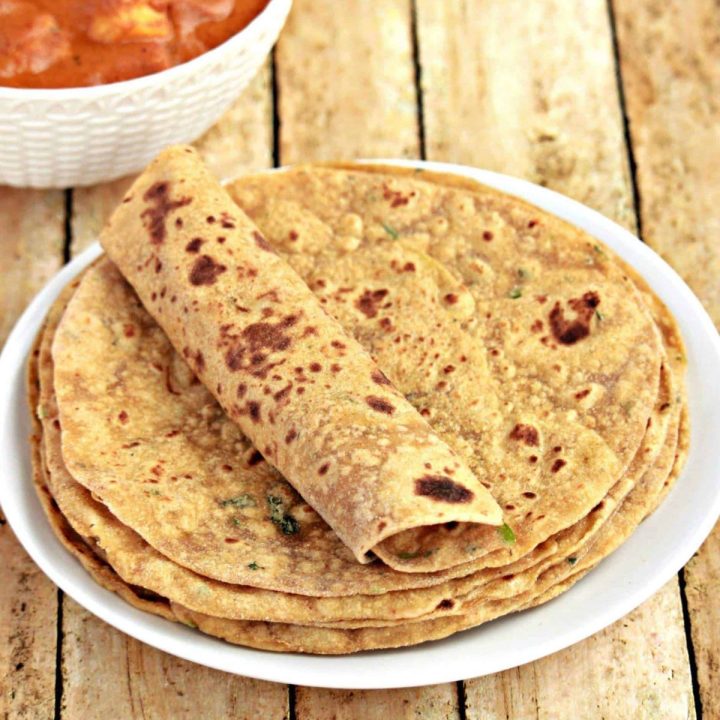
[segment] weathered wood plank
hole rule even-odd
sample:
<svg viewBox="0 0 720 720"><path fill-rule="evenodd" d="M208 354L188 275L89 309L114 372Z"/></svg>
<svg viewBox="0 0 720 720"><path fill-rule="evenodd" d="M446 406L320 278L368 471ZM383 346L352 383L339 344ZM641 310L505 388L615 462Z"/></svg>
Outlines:
<svg viewBox="0 0 720 720"><path fill-rule="evenodd" d="M351 720L355 719L370 720L409 720L419 718L427 720L459 720L456 689L454 683L413 689L374 691L325 690L309 688L297 688L295 709L297 720Z"/></svg>
<svg viewBox="0 0 720 720"><path fill-rule="evenodd" d="M270 67L268 62L245 90L241 96L217 123L195 143L213 172L220 178L225 179L246 171L263 169L272 166L272 104L270 88ZM72 250L75 255L96 240L104 223L132 181L132 176L111 182L73 190Z"/></svg>
<svg viewBox="0 0 720 720"><path fill-rule="evenodd" d="M31 561L0 514L0 652L0 718L52 718L54 706L57 594L56 588ZM0 344L4 342L15 320L32 297L62 264L64 236L64 197L62 192L27 191L0 187L0 335Z"/></svg>
<svg viewBox="0 0 720 720"><path fill-rule="evenodd" d="M527 3L517 0L487 0L482 2L417 0L419 41L427 154L430 158L476 165L524 177L577 198L630 228L636 227L607 7L603 0L586 0L580 3L552 0ZM677 580L635 613L594 638L547 659L495 676L466 682L469 717L485 718L594 717L601 711L604 717L647 717L656 702L672 717L686 717L693 712L692 691ZM619 668L637 668L625 676Z"/></svg>
<svg viewBox="0 0 720 720"><path fill-rule="evenodd" d="M672 581L635 611L603 631L577 645L529 665L466 683L467 720L553 720L557 718L602 718L606 720L650 720L656 718L667 720L684 720L695 717L694 702L687 661L682 613L676 582Z"/></svg>
<svg viewBox="0 0 720 720"><path fill-rule="evenodd" d="M720 604L717 600L720 596L720 525L718 525L695 556L685 567L686 593L690 620L692 641L694 650L703 716L707 718L720 718Z"/></svg>
<svg viewBox="0 0 720 720"><path fill-rule="evenodd" d="M720 110L720 6L711 0L614 0L621 70L635 159L644 239L675 267L699 297L720 329ZM686 568L686 590L703 712L707 718L720 717L720 609L716 600L720 584L720 525Z"/></svg>
<svg viewBox="0 0 720 720"><path fill-rule="evenodd" d="M277 82L279 90L280 128L280 160L285 164L314 160L352 159L358 157L415 157L419 151L416 95L414 80L409 0L386 0L382 2L367 2L363 0L344 0L341 7L332 0L296 0L288 22L277 47Z"/></svg>
<svg viewBox="0 0 720 720"><path fill-rule="evenodd" d="M277 49L276 67L280 115L280 162L287 163L361 157L382 157L417 156L419 152L419 135L412 49L410 1L406 0L368 3L361 0L345 0L340 11L334 0L295 0L294 7ZM296 715L299 720L397 718L423 717L431 720L457 717L457 698L455 684L390 691L332 691L313 688L297 688Z"/></svg>
<svg viewBox="0 0 720 720"><path fill-rule="evenodd" d="M279 720L288 714L288 691L286 686L256 681L204 668L168 655L125 636L88 613L67 597L64 607L62 667L63 689L62 716L69 719L100 720L110 717L156 719L177 718L266 718ZM198 143L205 159L220 178L272 165L272 118L268 64L225 116ZM126 179L115 182L74 191L73 234L72 253L77 253L95 239L107 216L131 180Z"/></svg>
<svg viewBox="0 0 720 720"><path fill-rule="evenodd" d="M634 217L607 12L604 0L572 2L565 0L540 0L530 3L519 0L417 0L419 43L427 155L429 159L463 163L515 175L552 188L586 203L634 230Z"/></svg>
<svg viewBox="0 0 720 720"><path fill-rule="evenodd" d="M188 720L229 718L282 720L288 716L288 695L286 686L252 680L216 671L170 656L122 634L90 614L66 597L64 617L62 717L73 720L105 720L109 718L141 718L145 720Z"/></svg>
<svg viewBox="0 0 720 720"><path fill-rule="evenodd" d="M699 296L716 323L720 327L720 214L720 42L720 6L712 0L614 0L623 81L627 97L626 104L636 164L644 239L673 265Z"/></svg>

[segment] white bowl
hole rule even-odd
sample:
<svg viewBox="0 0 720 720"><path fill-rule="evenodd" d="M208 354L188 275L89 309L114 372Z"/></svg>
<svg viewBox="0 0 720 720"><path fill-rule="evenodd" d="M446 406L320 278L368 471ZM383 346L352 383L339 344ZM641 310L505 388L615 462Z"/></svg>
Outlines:
<svg viewBox="0 0 720 720"><path fill-rule="evenodd" d="M23 89L0 87L0 183L23 187L69 187L106 181L140 170L166 145L193 141L217 120L257 72L276 40L286 20L292 0L271 0L258 16L241 31L217 47L185 63L157 73L126 81L97 86L62 89Z"/></svg>
<svg viewBox="0 0 720 720"><path fill-rule="evenodd" d="M487 171L441 163L381 160L376 162L447 172L470 178L523 199L579 227L606 244L637 270L676 316L686 344L688 366L687 387L691 426L690 451L684 470L661 507L643 522L623 545L570 590L540 607L514 614L438 641L396 650L382 650L335 657L266 652L235 646L131 607L119 597L99 586L56 538L42 510L32 483L28 443L29 423L24 380L26 358L50 305L63 287L102 252L96 242L62 270L30 304L13 331L0 358L0 457L2 461L0 504L16 536L41 569L66 592L88 610L129 635L172 654L217 669L265 680L308 686L357 689L406 687L447 682L492 673L535 660L586 638L633 610L670 580L700 546L720 515L720 384L716 380L720 362L720 338L705 310L684 282L656 253L626 230L580 203L529 182Z"/></svg>

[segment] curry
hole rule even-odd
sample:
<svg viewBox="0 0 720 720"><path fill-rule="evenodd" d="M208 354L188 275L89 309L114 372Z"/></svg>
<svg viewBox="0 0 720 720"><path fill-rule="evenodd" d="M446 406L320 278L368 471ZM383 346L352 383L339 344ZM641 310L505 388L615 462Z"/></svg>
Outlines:
<svg viewBox="0 0 720 720"><path fill-rule="evenodd" d="M217 46L247 26L267 4L267 0L0 0L0 86L24 88L65 88L113 83L155 73L185 62Z"/></svg>

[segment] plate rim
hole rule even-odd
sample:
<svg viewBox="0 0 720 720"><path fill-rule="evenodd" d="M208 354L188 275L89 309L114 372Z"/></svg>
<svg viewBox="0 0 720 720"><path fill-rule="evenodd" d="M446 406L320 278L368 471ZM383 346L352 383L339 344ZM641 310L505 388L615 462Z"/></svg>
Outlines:
<svg viewBox="0 0 720 720"><path fill-rule="evenodd" d="M543 640L537 640L511 657L502 656L496 661L470 658L465 671L456 663L415 662L417 655L435 649L456 645L473 645L472 637L488 627L507 625L520 616L540 616L539 630L543 629L542 616L552 602L434 642L403 648L373 651L343 656L322 656L262 651L233 645L137 610L95 583L53 535L40 542L37 534L47 534L23 517L23 500L13 495L4 482L0 484L0 502L14 534L37 565L59 587L91 613L133 638L181 658L212 668L262 680L313 687L360 689L384 689L422 686L482 676L534 661L584 640L629 613L654 594L684 566L711 531L720 514L720 485L704 507L702 519L685 537L673 554L657 560L648 580L607 606L601 614ZM720 366L720 338L707 312L677 272L647 245L623 227L589 207L558 192L509 175L458 164L416 160L376 159L355 162L422 169L466 177L521 199L580 228L609 246L646 279L665 303L684 305L686 316L676 318L685 338L686 326L694 328ZM11 444L8 429L14 415L28 411L11 406L20 382L23 398L25 354L15 347L29 346L50 304L65 285L102 252L97 240L52 277L25 309L9 335L0 358L0 377L12 379L0 386L0 451L29 454L27 439L23 447ZM53 565L52 558L64 555L73 560L80 572L65 573ZM582 596L583 579L560 597ZM38 510L40 505L29 477L16 481L30 486ZM664 287L646 277L650 270L662 280ZM352 670L335 675L333 670L346 665ZM369 673L358 674L363 665L377 668ZM720 409L716 431L720 442ZM51 544L50 548L41 545L47 539ZM286 169L268 169L258 174ZM688 462L694 453L691 445Z"/></svg>

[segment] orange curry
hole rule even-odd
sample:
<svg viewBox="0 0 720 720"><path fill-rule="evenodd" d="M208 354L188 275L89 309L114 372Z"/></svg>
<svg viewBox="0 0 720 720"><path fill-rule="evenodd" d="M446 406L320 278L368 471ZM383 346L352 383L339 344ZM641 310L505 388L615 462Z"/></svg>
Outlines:
<svg viewBox="0 0 720 720"><path fill-rule="evenodd" d="M220 44L243 28L264 8L268 0L0 0L0 86L31 88L62 88L112 83L154 73L187 61Z"/></svg>

